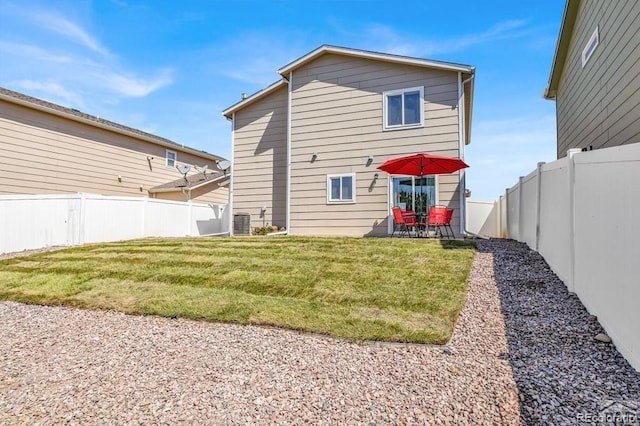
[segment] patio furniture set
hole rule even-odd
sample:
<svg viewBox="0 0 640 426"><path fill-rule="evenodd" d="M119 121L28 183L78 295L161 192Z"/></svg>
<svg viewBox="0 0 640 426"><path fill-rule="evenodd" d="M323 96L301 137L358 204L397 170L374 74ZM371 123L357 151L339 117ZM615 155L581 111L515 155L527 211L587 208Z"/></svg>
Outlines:
<svg viewBox="0 0 640 426"><path fill-rule="evenodd" d="M393 237L398 231L400 237L405 236L429 237L434 236L438 238L455 238L451 225L451 221L454 210L445 206L435 206L429 208L428 214L419 213L409 210L402 210L398 205L392 208L394 222ZM446 157L423 153L414 154L388 160L377 168L393 175L403 175L423 177L427 175L446 174L453 173L469 166L460 158Z"/></svg>
<svg viewBox="0 0 640 426"><path fill-rule="evenodd" d="M454 210L445 206L432 206L429 210L428 214L417 213L410 210L403 210L397 206L392 208L394 220L394 227L392 237L398 232L398 236L419 237L456 238L450 225Z"/></svg>

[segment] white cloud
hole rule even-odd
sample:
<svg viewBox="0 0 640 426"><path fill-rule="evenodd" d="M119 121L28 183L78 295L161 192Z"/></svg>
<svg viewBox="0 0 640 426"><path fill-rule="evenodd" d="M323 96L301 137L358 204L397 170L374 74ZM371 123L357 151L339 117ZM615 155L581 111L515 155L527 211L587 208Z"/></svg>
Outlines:
<svg viewBox="0 0 640 426"><path fill-rule="evenodd" d="M56 54L35 45L14 43L0 41L0 51L1 51L7 54L26 57L32 59L49 62L68 63L72 60L71 56L64 54Z"/></svg>
<svg viewBox="0 0 640 426"><path fill-rule="evenodd" d="M31 15L31 20L32 19L43 27L49 30L65 36L71 40L96 52L106 56L110 55L109 51L105 48L89 33L77 24L66 19L46 11L40 11Z"/></svg>
<svg viewBox="0 0 640 426"><path fill-rule="evenodd" d="M249 83L256 88L261 88L276 81L280 78L277 70L296 58L310 50L304 43L307 37L305 33L278 30L263 33L249 32L236 36L225 42L220 43L220 47L213 48L202 55L214 58L214 62L210 65L210 69L219 74L244 82Z"/></svg>
<svg viewBox="0 0 640 426"><path fill-rule="evenodd" d="M493 120L474 123L474 133L473 137L474 141L479 140L484 144L505 147L517 146L521 149L524 147L537 144L543 141L555 141L556 137L555 128L555 116L551 115L544 115L540 116L528 116L518 117L501 120Z"/></svg>
<svg viewBox="0 0 640 426"><path fill-rule="evenodd" d="M526 20L510 20L508 21L500 22L483 32L466 34L458 37L443 39L417 38L412 35L402 35L391 27L377 23L366 26L363 31L370 45L377 46L382 51L409 56L425 56L450 53L460 51L475 45L488 43L499 40L520 37L528 33L524 30Z"/></svg>
<svg viewBox="0 0 640 426"><path fill-rule="evenodd" d="M17 80L9 83L10 86L15 88L33 92L38 92L50 95L45 97L53 102L63 104L72 107L83 107L84 103L82 96L67 89L58 83L49 81L45 82L29 80Z"/></svg>
<svg viewBox="0 0 640 426"><path fill-rule="evenodd" d="M511 20L498 23L491 28L483 32L479 33L466 35L459 38L454 38L448 43L446 43L444 48L450 51L455 50L461 50L474 45L486 43L498 40L520 37L526 33L521 31L527 22L523 20Z"/></svg>
<svg viewBox="0 0 640 426"><path fill-rule="evenodd" d="M410 42L406 40L391 27L386 25L378 24L370 24L363 31L366 36L364 37L372 46L379 46L375 49L390 53L407 56L419 56L419 49L415 43L415 39Z"/></svg>
<svg viewBox="0 0 640 426"><path fill-rule="evenodd" d="M113 72L99 72L94 74L105 86L111 90L126 96L133 97L143 97L161 88L171 84L173 81L170 70L164 70L156 77L149 80L143 79L133 76L120 74Z"/></svg>
<svg viewBox="0 0 640 426"><path fill-rule="evenodd" d="M104 56L111 56L110 52L92 35L80 24L69 19L53 9L38 8L23 4L18 4L7 2L3 2L0 6L0 13L17 19L22 22L31 24L50 33L55 33L61 35L76 44L87 48Z"/></svg>
<svg viewBox="0 0 640 426"><path fill-rule="evenodd" d="M140 77L138 72L122 65L116 55L114 55L80 24L60 15L59 11L6 3L6 7L0 9L1 14L15 18L21 26L33 26L23 34L30 34L30 40L17 42L6 40L0 41L0 51L6 64L3 68L3 77L5 81L14 80L14 87L45 93L67 103L81 106L83 98L76 93L82 93L86 96L98 96L103 102L117 104L122 97L143 97L161 88L173 83L172 71L167 69L152 72L150 77ZM54 34L59 34L73 43L64 43ZM33 30L34 26L44 31L44 35ZM98 55L90 55L86 53L98 53Z"/></svg>
<svg viewBox="0 0 640 426"><path fill-rule="evenodd" d="M234 79L262 87L274 82L279 78L276 70L319 45L311 43L313 38L327 38L321 34L312 34L283 30L275 30L266 32L248 32L238 35L223 43L221 48L212 49L204 54L217 59L211 67L217 73ZM466 34L459 37L444 39L421 38L410 34L401 34L392 27L377 23L361 26L347 25L337 20L331 20L329 24L335 33L339 33L342 39L347 41L348 45L402 55L422 57L459 51L477 45L510 38L521 37L527 34L526 21L520 20L511 20L498 23L482 32Z"/></svg>
<svg viewBox="0 0 640 426"><path fill-rule="evenodd" d="M284 64L278 63L271 58L248 57L245 62L240 61L238 64L232 65L221 71L222 75L241 81L262 86L268 85L274 82L280 78L276 71Z"/></svg>
<svg viewBox="0 0 640 426"><path fill-rule="evenodd" d="M467 185L473 192L473 199L491 200L504 193L505 188L513 186L517 182L519 177L527 175L536 168L537 162L543 161L547 162L554 161L556 157L556 146L555 117L551 115L531 115L502 120L488 121L479 121L475 123L472 138L472 144L467 147L465 158L470 167L467 171Z"/></svg>
<svg viewBox="0 0 640 426"><path fill-rule="evenodd" d="M109 51L102 46L100 44L97 40L78 25L61 17L45 13L41 13L34 16L34 19L48 29L63 35L76 42L102 55L109 56Z"/></svg>

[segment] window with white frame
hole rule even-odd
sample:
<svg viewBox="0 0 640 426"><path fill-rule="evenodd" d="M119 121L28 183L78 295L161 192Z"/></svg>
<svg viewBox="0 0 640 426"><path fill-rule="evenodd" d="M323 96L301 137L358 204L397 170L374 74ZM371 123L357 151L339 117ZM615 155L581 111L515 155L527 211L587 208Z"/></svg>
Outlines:
<svg viewBox="0 0 640 426"><path fill-rule="evenodd" d="M584 68L586 64L594 52L597 47L599 43L599 31L597 25L594 31L582 52L582 67Z"/></svg>
<svg viewBox="0 0 640 426"><path fill-rule="evenodd" d="M327 175L327 204L342 203L355 203L356 199L355 188L355 173L349 173L345 174L335 174Z"/></svg>
<svg viewBox="0 0 640 426"><path fill-rule="evenodd" d="M177 162L177 155L176 151L166 150L166 166L172 168L176 166Z"/></svg>
<svg viewBox="0 0 640 426"><path fill-rule="evenodd" d="M419 127L423 126L424 120L423 114L424 94L424 87L415 87L411 88L389 91L383 93L383 130L390 130L414 127Z"/></svg>

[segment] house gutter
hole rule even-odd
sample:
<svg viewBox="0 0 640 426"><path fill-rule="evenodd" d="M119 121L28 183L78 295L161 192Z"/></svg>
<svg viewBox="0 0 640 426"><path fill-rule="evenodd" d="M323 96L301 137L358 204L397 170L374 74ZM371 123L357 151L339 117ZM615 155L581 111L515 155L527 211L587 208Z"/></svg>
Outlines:
<svg viewBox="0 0 640 426"><path fill-rule="evenodd" d="M291 227L290 226L291 222L290 218L291 212L291 147L292 133L291 129L292 123L292 97L293 75L293 71L290 71L288 81L288 94L287 117L287 174L286 197L286 228L285 235L289 235Z"/></svg>
<svg viewBox="0 0 640 426"><path fill-rule="evenodd" d="M462 73L458 71L458 96L459 102L458 106L459 126L459 156L464 162L465 132L466 125L465 121L464 102L465 100L464 85L475 77L475 74L473 74L465 80L462 80ZM466 174L463 168L460 172L460 230L463 235L469 235L483 239L489 239L486 237L470 232L466 227L466 198L465 194L466 190Z"/></svg>
<svg viewBox="0 0 640 426"><path fill-rule="evenodd" d="M228 201L228 205L230 210L229 219L229 235L232 236L234 235L233 230L233 207L234 185L234 160L235 156L234 152L235 134L235 112L233 112L231 116L231 124L232 128L231 137L231 158L230 175L229 182Z"/></svg>
<svg viewBox="0 0 640 426"><path fill-rule="evenodd" d="M465 130L464 111L465 107L464 102L464 90L462 76L462 72L458 72L458 117L459 137L458 148L459 150L458 157L464 161L464 136ZM459 191L460 215L460 232L464 234L466 230L465 218L466 214L466 206L465 193L466 187L465 172L462 168L459 173L460 178Z"/></svg>

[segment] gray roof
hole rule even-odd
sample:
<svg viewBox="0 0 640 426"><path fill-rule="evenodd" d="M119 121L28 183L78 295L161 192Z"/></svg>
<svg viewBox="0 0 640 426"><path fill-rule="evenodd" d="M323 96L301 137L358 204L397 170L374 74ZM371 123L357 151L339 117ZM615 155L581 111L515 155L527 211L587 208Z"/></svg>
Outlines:
<svg viewBox="0 0 640 426"><path fill-rule="evenodd" d="M17 102L23 105L31 105L40 109L50 110L50 112L76 119L80 121L86 122L121 133L137 136L147 141L161 145L166 147L178 149L209 158L217 161L224 158L201 150L195 149L159 136L155 135L127 126L85 113L73 108L69 108L4 88L0 87L0 99Z"/></svg>
<svg viewBox="0 0 640 426"><path fill-rule="evenodd" d="M200 173L189 175L185 178L181 177L177 179L149 189L149 193L162 192L171 192L185 190L189 189L189 190L198 188L205 185L222 179L227 176L221 172L212 172L210 173Z"/></svg>

